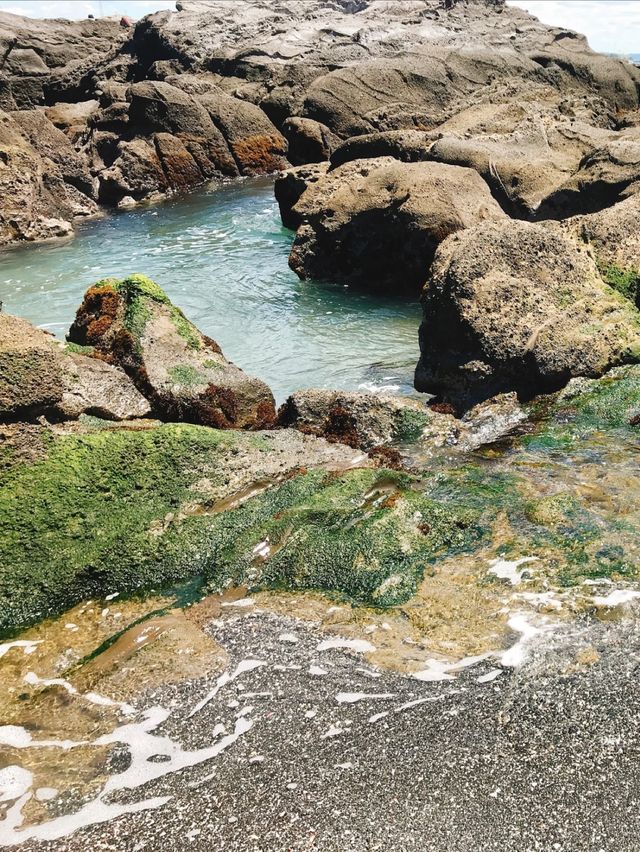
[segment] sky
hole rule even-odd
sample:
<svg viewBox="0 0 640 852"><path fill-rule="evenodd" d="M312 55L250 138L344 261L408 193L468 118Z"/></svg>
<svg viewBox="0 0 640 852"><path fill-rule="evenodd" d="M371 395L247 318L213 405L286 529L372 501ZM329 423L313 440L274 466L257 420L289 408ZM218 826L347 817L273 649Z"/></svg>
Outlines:
<svg viewBox="0 0 640 852"><path fill-rule="evenodd" d="M587 35L590 45L596 50L615 53L640 53L640 0L507 0L512 5L516 5L528 10L543 22L576 30ZM90 13L97 15L128 15L136 19L159 9L175 9L175 0L0 0L0 10L35 17L55 17L84 18ZM228 0L235 3L241 0Z"/></svg>

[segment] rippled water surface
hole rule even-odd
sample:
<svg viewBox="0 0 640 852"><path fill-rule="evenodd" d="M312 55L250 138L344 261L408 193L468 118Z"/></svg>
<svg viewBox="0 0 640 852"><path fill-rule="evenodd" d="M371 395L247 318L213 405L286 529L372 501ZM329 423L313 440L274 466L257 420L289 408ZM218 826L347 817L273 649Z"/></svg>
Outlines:
<svg viewBox="0 0 640 852"><path fill-rule="evenodd" d="M269 383L280 403L292 390L305 387L368 388L381 387L408 392L417 355L418 305L368 296L341 286L299 281L286 265L293 234L281 226L271 180L261 179L235 183L192 194L156 207L128 212L85 224L73 240L63 243L20 247L0 254L0 295L6 311L22 316L63 337L88 285L102 277L142 272L155 279L198 327L219 342L228 358Z"/></svg>

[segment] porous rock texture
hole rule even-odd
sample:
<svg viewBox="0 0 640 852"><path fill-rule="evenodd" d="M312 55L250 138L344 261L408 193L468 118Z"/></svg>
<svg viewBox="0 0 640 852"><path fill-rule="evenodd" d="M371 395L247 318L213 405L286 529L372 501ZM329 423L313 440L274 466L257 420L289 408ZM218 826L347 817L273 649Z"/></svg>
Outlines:
<svg viewBox="0 0 640 852"><path fill-rule="evenodd" d="M483 399L505 390L527 395L558 389L574 376L598 376L617 364L640 360L640 314L629 301L602 280L589 249L568 238L559 225L507 221L502 223L488 223L452 236L440 246L423 297L424 318L420 330L421 357L416 370L415 388L454 399Z"/></svg>
<svg viewBox="0 0 640 852"><path fill-rule="evenodd" d="M250 0L238 4L219 0L180 0L177 10L154 13L127 29L114 19L76 21L34 20L0 12L0 151L4 163L0 201L0 244L71 234L76 218L95 212L95 203L122 207L157 199L211 180L269 172L326 159L339 149L334 165L365 156L395 155L401 160L434 159L479 170L509 213L561 216L586 212L585 203L605 205L633 180L633 154L618 142L634 135L638 72L631 64L595 54L577 33L545 26L520 9L480 0L456 3L447 11L439 0ZM490 120L456 124L456 117L471 110L500 113L516 104L526 115L501 126ZM345 140L383 133L374 143ZM603 179L615 186L611 192L598 189ZM430 145L442 140L431 156Z"/></svg>
<svg viewBox="0 0 640 852"><path fill-rule="evenodd" d="M68 334L68 340L75 345L93 347L93 354L124 369L144 396L150 401L153 411L166 420L191 422L219 428L267 428L275 419L275 404L270 390L261 380L249 376L225 358L216 342L199 331L169 299L161 288L145 276L133 275L122 280L106 279L98 282L87 291Z"/></svg>
<svg viewBox="0 0 640 852"><path fill-rule="evenodd" d="M417 294L428 273L437 245L451 233L486 220L500 221L506 216L492 197L486 184L475 171L431 162L401 163L393 158L355 160L328 172L315 183L309 185L292 210L293 216L301 220L289 258L290 265L301 278L321 278L346 280L374 289Z"/></svg>

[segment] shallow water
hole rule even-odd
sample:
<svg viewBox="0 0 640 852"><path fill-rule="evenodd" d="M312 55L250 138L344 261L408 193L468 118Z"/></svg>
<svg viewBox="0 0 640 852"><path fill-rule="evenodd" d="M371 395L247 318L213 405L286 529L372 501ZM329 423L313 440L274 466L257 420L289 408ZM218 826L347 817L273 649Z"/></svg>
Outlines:
<svg viewBox="0 0 640 852"><path fill-rule="evenodd" d="M156 206L118 214L82 225L74 239L63 243L20 247L0 254L0 297L7 312L17 314L63 337L88 286L100 278L141 272L155 279L203 332L218 340L228 358L268 383L280 402L295 389L309 387L356 389L386 388L395 391L409 392L418 352L417 332L420 314L417 304L370 296L331 283L301 282L286 264L293 234L281 226L271 180L262 178L232 183L197 192Z"/></svg>

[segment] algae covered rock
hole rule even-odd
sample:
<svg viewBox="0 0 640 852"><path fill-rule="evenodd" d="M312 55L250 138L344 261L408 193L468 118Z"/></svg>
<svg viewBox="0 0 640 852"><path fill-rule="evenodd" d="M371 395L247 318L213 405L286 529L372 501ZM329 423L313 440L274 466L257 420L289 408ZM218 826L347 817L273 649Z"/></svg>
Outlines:
<svg viewBox="0 0 640 852"><path fill-rule="evenodd" d="M199 331L169 299L161 288L145 276L133 275L122 280L106 279L89 288L67 338L74 344L93 346L99 356L124 369L151 404L154 411L167 420L194 422L221 428L263 428L273 422L275 411L273 396L266 385L226 360L217 344Z"/></svg>
<svg viewBox="0 0 640 852"><path fill-rule="evenodd" d="M303 279L313 277L356 283L371 290L416 294L425 280L437 246L449 234L486 220L502 220L504 214L492 197L486 184L474 170L428 162L403 163L388 157L354 160L328 172L307 188L293 208L292 213L301 222L289 258L290 267Z"/></svg>
<svg viewBox="0 0 640 852"><path fill-rule="evenodd" d="M640 359L640 313L625 299L602 281L590 253L569 239L557 225L544 226L511 221L504 225L489 223L453 236L441 246L423 296L424 319L420 331L421 357L416 370L415 383L417 390L468 400L486 398L498 392L514 390L525 396L558 389L574 376L598 377L614 366Z"/></svg>
<svg viewBox="0 0 640 852"><path fill-rule="evenodd" d="M436 555L465 547L479 535L470 511L445 508L422 496L405 474L354 467L363 457L351 449L289 430L254 434L209 429L188 424L168 424L142 429L103 428L85 433L47 432L35 457L18 456L8 445L0 457L0 630L6 631L92 596L160 587L197 575L216 589L228 583L246 583L254 587L314 588L347 595L357 601L386 605L409 597ZM322 465L311 471L306 465Z"/></svg>
<svg viewBox="0 0 640 852"><path fill-rule="evenodd" d="M278 410L278 421L281 425L293 427L304 432L366 450L382 445L397 444L424 439L437 446L452 442L458 434L457 422L451 415L434 413L422 402L404 397L371 393L308 389L293 393Z"/></svg>

